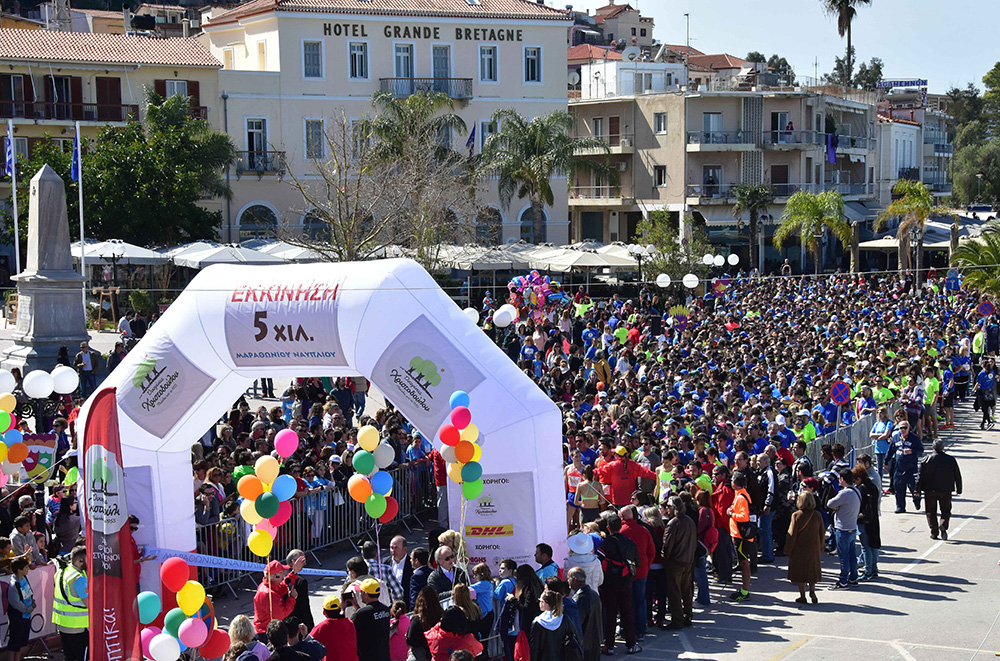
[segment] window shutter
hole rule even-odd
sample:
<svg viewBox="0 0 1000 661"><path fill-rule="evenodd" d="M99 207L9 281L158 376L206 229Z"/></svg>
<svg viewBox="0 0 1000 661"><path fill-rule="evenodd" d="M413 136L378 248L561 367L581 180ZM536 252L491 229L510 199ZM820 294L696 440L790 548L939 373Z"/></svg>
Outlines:
<svg viewBox="0 0 1000 661"><path fill-rule="evenodd" d="M82 100L82 77L74 76L70 78L70 93L71 115L74 120L79 120L84 118Z"/></svg>
<svg viewBox="0 0 1000 661"><path fill-rule="evenodd" d="M30 118L35 117L35 106L33 102L36 100L32 77L31 75L25 74L23 77L24 87L25 109L25 117Z"/></svg>
<svg viewBox="0 0 1000 661"><path fill-rule="evenodd" d="M154 92L162 98L166 99L166 89L165 80L161 79L155 79L154 82Z"/></svg>
<svg viewBox="0 0 1000 661"><path fill-rule="evenodd" d="M187 82L187 89L188 95L191 99L190 104L193 110L201 105L200 100L200 85L199 81L189 80Z"/></svg>

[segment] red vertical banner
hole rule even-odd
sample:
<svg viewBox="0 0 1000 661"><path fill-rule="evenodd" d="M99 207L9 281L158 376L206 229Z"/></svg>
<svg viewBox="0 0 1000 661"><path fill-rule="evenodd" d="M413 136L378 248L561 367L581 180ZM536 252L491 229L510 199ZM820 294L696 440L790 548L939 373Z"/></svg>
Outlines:
<svg viewBox="0 0 1000 661"><path fill-rule="evenodd" d="M90 658L96 661L123 661L132 658L138 623L134 607L137 591L135 560L128 518L115 389L107 388L101 390L93 399L86 422L83 449L78 458L86 501L86 535L89 564L89 628Z"/></svg>

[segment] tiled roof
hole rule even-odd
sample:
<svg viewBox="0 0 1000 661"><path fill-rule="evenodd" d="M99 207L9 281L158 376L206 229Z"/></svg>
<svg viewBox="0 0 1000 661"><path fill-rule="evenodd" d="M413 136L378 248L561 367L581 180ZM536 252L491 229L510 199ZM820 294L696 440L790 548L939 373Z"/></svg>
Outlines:
<svg viewBox="0 0 1000 661"><path fill-rule="evenodd" d="M163 39L101 33L84 33L7 29L1 29L0 34L0 60L22 60L128 64L194 66L219 68L223 65L211 55L207 49L194 39L177 38Z"/></svg>
<svg viewBox="0 0 1000 661"><path fill-rule="evenodd" d="M722 54L696 55L689 56L688 61L690 63L708 67L714 70L736 68L738 68L751 63L746 60L727 54L721 53Z"/></svg>
<svg viewBox="0 0 1000 661"><path fill-rule="evenodd" d="M533 0L479 0L477 4L472 4L467 0L253 0L213 18L205 27L234 21L248 16L275 11L355 14L380 16L433 16L475 19L554 20L568 20L568 15L565 11L539 4Z"/></svg>
<svg viewBox="0 0 1000 661"><path fill-rule="evenodd" d="M595 17L598 22L602 22L604 19L613 18L626 11L635 11L629 4L619 5L612 3L595 10Z"/></svg>
<svg viewBox="0 0 1000 661"><path fill-rule="evenodd" d="M118 19L124 21L124 17L122 12L107 11L102 10L71 8L73 12L77 12L97 18L114 19Z"/></svg>
<svg viewBox="0 0 1000 661"><path fill-rule="evenodd" d="M920 126L922 125L918 122L897 117L885 113L879 112L877 115L878 121L888 123L896 123L915 126Z"/></svg>
<svg viewBox="0 0 1000 661"><path fill-rule="evenodd" d="M590 60L621 60L621 53L609 47L590 44L579 44L568 49L567 54L567 60L571 62L575 61Z"/></svg>
<svg viewBox="0 0 1000 661"><path fill-rule="evenodd" d="M693 47L685 45L679 45L665 44L667 48L683 55L691 56L700 55L704 55L704 53Z"/></svg>

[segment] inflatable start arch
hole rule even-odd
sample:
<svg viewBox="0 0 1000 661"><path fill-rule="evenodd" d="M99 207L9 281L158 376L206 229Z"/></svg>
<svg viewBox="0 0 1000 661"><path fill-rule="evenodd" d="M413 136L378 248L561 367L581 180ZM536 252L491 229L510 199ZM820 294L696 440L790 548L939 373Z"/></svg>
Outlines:
<svg viewBox="0 0 1000 661"><path fill-rule="evenodd" d="M535 543L546 540L563 558L566 538L559 410L448 297L422 267L410 260L385 260L354 263L265 266L211 266L200 273L103 384L115 387L129 507L143 519L138 541L161 548L191 550L196 546L190 449L257 377L337 376L364 375L430 440L450 413L449 398L455 389L469 392L474 420L479 429L485 489L479 498L468 502L465 531L470 557L494 564L504 557L531 562ZM458 527L461 488L449 480L452 528Z"/></svg>

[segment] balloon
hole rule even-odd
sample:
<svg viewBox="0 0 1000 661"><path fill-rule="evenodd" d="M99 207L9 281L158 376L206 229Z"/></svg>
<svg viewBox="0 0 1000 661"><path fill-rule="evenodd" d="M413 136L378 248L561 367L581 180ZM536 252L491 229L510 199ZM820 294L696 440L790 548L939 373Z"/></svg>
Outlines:
<svg viewBox="0 0 1000 661"><path fill-rule="evenodd" d="M16 415L12 414L10 423L7 429L3 430L4 434L14 430L14 427L17 427L18 419ZM21 438L19 430L17 438Z"/></svg>
<svg viewBox="0 0 1000 661"><path fill-rule="evenodd" d="M7 476L12 476L20 471L20 464L11 463L7 458L0 463L0 472Z"/></svg>
<svg viewBox="0 0 1000 661"><path fill-rule="evenodd" d="M385 496L379 493L372 493L365 502L365 509L368 515L376 519L383 515L387 508L387 502Z"/></svg>
<svg viewBox="0 0 1000 661"><path fill-rule="evenodd" d="M149 651L149 644L154 637L163 631L157 627L147 627L141 630L140 636L142 651L144 657L150 658L151 654Z"/></svg>
<svg viewBox="0 0 1000 661"><path fill-rule="evenodd" d="M263 492L263 487L260 479L253 475L247 474L240 478L237 487L239 495L248 500L254 500L260 496Z"/></svg>
<svg viewBox="0 0 1000 661"><path fill-rule="evenodd" d="M53 381L53 390L59 394L69 394L75 391L79 385L79 376L75 369L65 365L59 365L53 369L50 375Z"/></svg>
<svg viewBox="0 0 1000 661"><path fill-rule="evenodd" d="M180 625L178 637L181 643L190 648L198 648L207 641L209 634L209 629L201 619L191 618L186 620Z"/></svg>
<svg viewBox="0 0 1000 661"><path fill-rule="evenodd" d="M450 463L447 467L447 474L450 479L456 483L461 484L463 480L462 481L461 473L462 463Z"/></svg>
<svg viewBox="0 0 1000 661"><path fill-rule="evenodd" d="M28 447L22 442L18 442L8 447L7 461L13 464L18 464L28 457Z"/></svg>
<svg viewBox="0 0 1000 661"><path fill-rule="evenodd" d="M160 568L160 577L161 581L166 588L172 592L178 592L185 584L189 578L190 574L190 569L186 562L179 558L169 558L163 562Z"/></svg>
<svg viewBox="0 0 1000 661"><path fill-rule="evenodd" d="M268 519L272 526L277 527L288 521L292 513L292 507L290 503L286 501L280 503L276 514Z"/></svg>
<svg viewBox="0 0 1000 661"><path fill-rule="evenodd" d="M22 390L30 399L47 399L53 392L54 386L54 382L52 377L49 373L42 370L33 370L25 375L22 381Z"/></svg>
<svg viewBox="0 0 1000 661"><path fill-rule="evenodd" d="M457 461L464 464L472 460L474 453L474 449L473 444L468 441L462 441L455 447L455 453Z"/></svg>
<svg viewBox="0 0 1000 661"><path fill-rule="evenodd" d="M477 310L471 307L470 307L463 310L463 312L474 324L478 324L479 320L479 314Z"/></svg>
<svg viewBox="0 0 1000 661"><path fill-rule="evenodd" d="M363 450L359 450L355 452L352 461L352 465L357 472L364 475L369 475L375 470L375 458L370 452Z"/></svg>
<svg viewBox="0 0 1000 661"><path fill-rule="evenodd" d="M177 604L185 615L189 617L197 613L204 603L206 595L204 587L198 581L188 580L177 594ZM190 646L186 642L185 645Z"/></svg>
<svg viewBox="0 0 1000 661"><path fill-rule="evenodd" d="M362 449L369 452L373 452L379 444L380 440L379 431L373 426L367 425L360 428L357 435L358 443Z"/></svg>
<svg viewBox="0 0 1000 661"><path fill-rule="evenodd" d="M440 429L438 433L440 439L445 445L454 446L458 444L460 440L460 430L451 424L445 424Z"/></svg>
<svg viewBox="0 0 1000 661"><path fill-rule="evenodd" d="M155 620L159 614L162 606L159 595L151 591L145 591L138 594L137 599L137 603L138 615L140 623L144 625L148 624Z"/></svg>
<svg viewBox="0 0 1000 661"><path fill-rule="evenodd" d="M257 513L254 500L244 499L240 505L240 513L242 517L248 524L253 525L260 521L262 517Z"/></svg>
<svg viewBox="0 0 1000 661"><path fill-rule="evenodd" d="M399 508L398 503L393 497L389 496L385 498L386 501L386 510L379 518L380 523L388 523L395 518L398 513Z"/></svg>
<svg viewBox="0 0 1000 661"><path fill-rule="evenodd" d="M462 488L463 496L469 500L476 498L483 492L483 483L481 479L475 480L477 481L463 483Z"/></svg>
<svg viewBox="0 0 1000 661"><path fill-rule="evenodd" d="M251 552L260 557L267 557L270 553L273 547L273 539L269 533L261 530L253 530L248 537L247 545Z"/></svg>
<svg viewBox="0 0 1000 661"><path fill-rule="evenodd" d="M443 446L440 451L443 459L448 463L453 463L457 461L455 454L455 448L451 446Z"/></svg>
<svg viewBox="0 0 1000 661"><path fill-rule="evenodd" d="M0 429L6 429L9 427L11 420L11 415L8 411L4 410L0 410Z"/></svg>
<svg viewBox="0 0 1000 661"><path fill-rule="evenodd" d="M470 396L464 391L456 391L451 395L449 404L452 409L459 407L468 407L470 404Z"/></svg>
<svg viewBox="0 0 1000 661"><path fill-rule="evenodd" d="M279 475L274 481L271 486L271 494L275 496L280 501L286 501L294 496L298 489L297 481L292 475Z"/></svg>
<svg viewBox="0 0 1000 661"><path fill-rule="evenodd" d="M263 519L254 525L254 530L257 530L265 532L270 535L272 539L276 538L277 534L277 528L271 523L269 519Z"/></svg>
<svg viewBox="0 0 1000 661"><path fill-rule="evenodd" d="M471 460L462 467L461 474L463 482L473 482L479 480L483 472L481 464Z"/></svg>
<svg viewBox="0 0 1000 661"><path fill-rule="evenodd" d="M17 385L16 380L10 371L5 369L0 369L0 392L8 393L14 390Z"/></svg>
<svg viewBox="0 0 1000 661"><path fill-rule="evenodd" d="M23 435L20 430L12 429L8 429L3 433L3 437L4 441L8 446L15 443L21 442L23 439Z"/></svg>
<svg viewBox="0 0 1000 661"><path fill-rule="evenodd" d="M474 442L478 439L479 433L478 427L473 423L470 422L465 428L461 430L460 439L464 441Z"/></svg>
<svg viewBox="0 0 1000 661"><path fill-rule="evenodd" d="M0 462L4 462L6 460L8 453L8 448L6 444L0 442ZM66 485L72 484L68 480L68 473ZM76 469L75 466L71 471Z"/></svg>
<svg viewBox="0 0 1000 661"><path fill-rule="evenodd" d="M180 624L187 618L179 607L176 607L167 612L164 618L163 632L174 637L176 637Z"/></svg>
<svg viewBox="0 0 1000 661"><path fill-rule="evenodd" d="M277 513L281 501L274 493L263 493L255 502L255 511L262 519L268 519Z"/></svg>
<svg viewBox="0 0 1000 661"><path fill-rule="evenodd" d="M278 475L280 467L276 459L268 455L259 458L255 465L255 475L263 482L272 484Z"/></svg>
<svg viewBox="0 0 1000 661"><path fill-rule="evenodd" d="M350 496L356 501L363 504L372 493L372 488L368 479L364 475L357 474L348 479L348 491Z"/></svg>
<svg viewBox="0 0 1000 661"><path fill-rule="evenodd" d="M391 475L385 471L379 471L370 477L370 482L373 492L386 496L391 492L393 485L393 480Z"/></svg>
<svg viewBox="0 0 1000 661"><path fill-rule="evenodd" d="M231 640L227 631L217 628L211 632L208 641L199 650L199 654L206 659L212 659L221 657L227 652L231 645Z"/></svg>
<svg viewBox="0 0 1000 661"><path fill-rule="evenodd" d="M374 457L375 465L380 469L384 469L391 465L395 459L395 452L392 446L387 443L381 443L375 450L373 455Z"/></svg>
<svg viewBox="0 0 1000 661"><path fill-rule="evenodd" d="M482 448L477 444L473 443L474 451L472 459L470 461L476 462L480 461L482 453Z"/></svg>
<svg viewBox="0 0 1000 661"><path fill-rule="evenodd" d="M507 328L514 320L514 316L507 310L500 309L494 313L492 318L494 325L498 328Z"/></svg>
<svg viewBox="0 0 1000 661"><path fill-rule="evenodd" d="M450 416L451 421L454 426L460 430L466 428L471 422L472 417L471 413L467 407L461 406L452 409Z"/></svg>
<svg viewBox="0 0 1000 661"><path fill-rule="evenodd" d="M64 480L64 485L69 486L75 484L78 479L78 468L75 466L68 470ZM0 451L0 455L6 456L6 445ZM4 445L1 442L0 445ZM3 457L0 457L1 461Z"/></svg>
<svg viewBox="0 0 1000 661"><path fill-rule="evenodd" d="M274 443L275 449L282 458L287 458L294 454L299 445L299 438L296 432L289 429L284 429L276 434Z"/></svg>
<svg viewBox="0 0 1000 661"><path fill-rule="evenodd" d="M181 652L179 641L173 636L168 633L160 633L153 637L150 642L149 647L150 657L155 661L176 661Z"/></svg>

